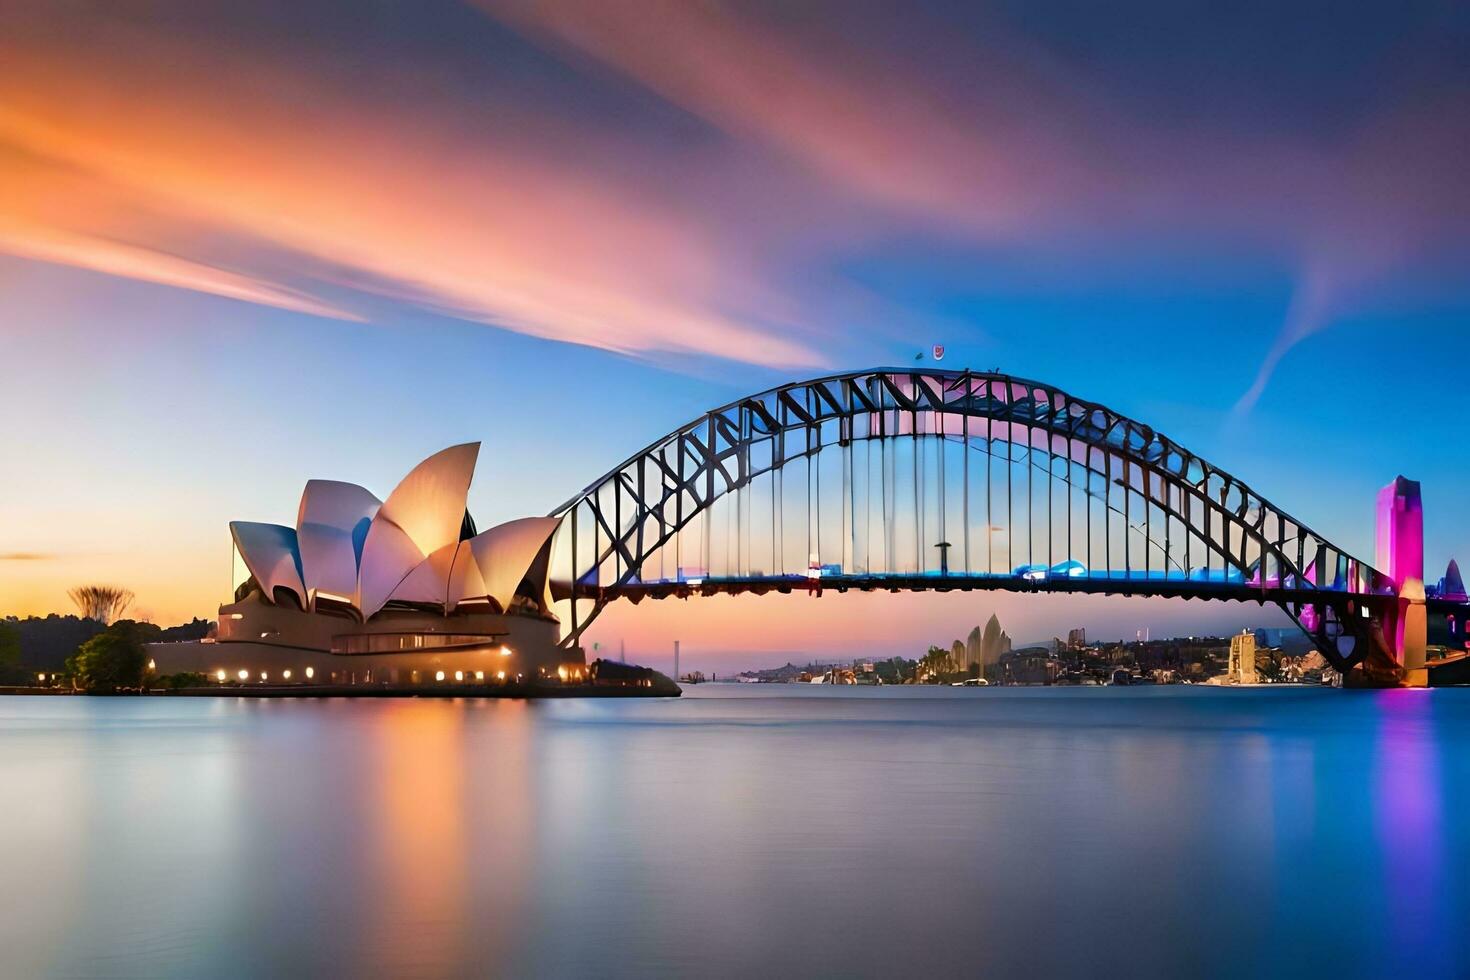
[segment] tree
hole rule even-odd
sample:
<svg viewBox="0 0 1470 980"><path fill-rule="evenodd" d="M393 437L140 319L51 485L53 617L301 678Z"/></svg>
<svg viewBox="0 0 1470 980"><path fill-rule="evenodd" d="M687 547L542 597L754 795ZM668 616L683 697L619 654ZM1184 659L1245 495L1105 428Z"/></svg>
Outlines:
<svg viewBox="0 0 1470 980"><path fill-rule="evenodd" d="M919 680L936 679L941 675L953 672L954 668L951 653L948 649L932 646L919 663L918 676Z"/></svg>
<svg viewBox="0 0 1470 980"><path fill-rule="evenodd" d="M68 594L77 606L83 617L95 620L109 626L121 616L134 599L134 594L129 590L115 586L99 585L82 586L69 590Z"/></svg>
<svg viewBox="0 0 1470 980"><path fill-rule="evenodd" d="M126 619L114 624L106 631L83 643L66 663L67 672L80 689L93 693L110 693L121 689L142 687L147 661L147 652L136 624Z"/></svg>
<svg viewBox="0 0 1470 980"><path fill-rule="evenodd" d="M19 630L9 622L0 622L0 682L7 683L18 682L21 671L19 665L21 650Z"/></svg>
<svg viewBox="0 0 1470 980"><path fill-rule="evenodd" d="M20 656L20 643L19 632L11 623L0 622L0 668L8 667L18 663Z"/></svg>

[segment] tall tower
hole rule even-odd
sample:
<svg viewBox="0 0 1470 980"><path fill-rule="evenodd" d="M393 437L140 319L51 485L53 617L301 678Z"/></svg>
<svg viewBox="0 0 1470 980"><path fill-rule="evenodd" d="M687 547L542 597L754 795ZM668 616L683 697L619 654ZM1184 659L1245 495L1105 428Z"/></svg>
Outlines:
<svg viewBox="0 0 1470 980"><path fill-rule="evenodd" d="M1256 645L1254 632L1243 630L1240 634L1232 636L1230 645L1227 676L1231 682L1239 684L1256 684Z"/></svg>
<svg viewBox="0 0 1470 980"><path fill-rule="evenodd" d="M1379 492L1377 503L1375 564L1391 581L1399 599L1397 611L1391 623L1385 623L1385 639L1391 644L1396 659L1405 672L1404 682L1409 686L1428 686L1425 650L1427 642L1427 622L1423 576L1423 517L1419 483L1400 476Z"/></svg>

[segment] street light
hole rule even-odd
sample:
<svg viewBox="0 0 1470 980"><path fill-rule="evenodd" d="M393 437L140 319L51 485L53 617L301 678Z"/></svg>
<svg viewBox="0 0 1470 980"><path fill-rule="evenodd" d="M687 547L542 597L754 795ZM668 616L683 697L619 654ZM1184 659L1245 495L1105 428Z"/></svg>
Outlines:
<svg viewBox="0 0 1470 980"><path fill-rule="evenodd" d="M947 577L948 571L948 549L952 547L951 543L947 541L941 541L934 546L940 551L940 574Z"/></svg>

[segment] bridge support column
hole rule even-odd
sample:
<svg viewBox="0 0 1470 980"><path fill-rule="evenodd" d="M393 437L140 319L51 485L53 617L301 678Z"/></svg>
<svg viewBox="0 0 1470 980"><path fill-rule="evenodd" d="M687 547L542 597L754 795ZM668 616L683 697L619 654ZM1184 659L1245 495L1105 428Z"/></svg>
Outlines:
<svg viewBox="0 0 1470 980"><path fill-rule="evenodd" d="M1379 492L1377 503L1376 544L1376 564L1392 582L1399 599L1390 623L1385 623L1385 637L1403 674L1403 683L1412 687L1427 687L1428 679L1425 657L1427 641L1427 620L1423 574L1423 517L1419 483L1400 476Z"/></svg>

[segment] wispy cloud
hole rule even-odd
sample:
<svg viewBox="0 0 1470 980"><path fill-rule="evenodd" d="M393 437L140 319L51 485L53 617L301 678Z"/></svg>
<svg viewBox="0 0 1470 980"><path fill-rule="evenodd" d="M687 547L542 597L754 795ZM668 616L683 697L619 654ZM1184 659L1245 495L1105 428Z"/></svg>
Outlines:
<svg viewBox="0 0 1470 980"><path fill-rule="evenodd" d="M24 562L35 561L45 561L54 560L57 556L52 554L29 552L9 552L5 553L0 553L0 561Z"/></svg>
<svg viewBox="0 0 1470 980"><path fill-rule="evenodd" d="M105 47L61 44L39 35L22 44L13 30L0 46L0 140L18 152L0 155L0 186L7 186L13 213L0 227L0 248L19 254L321 315L357 318L347 299L326 301L342 284L315 278L328 269L374 282L380 293L403 283L399 300L533 335L631 353L654 351L705 354L770 365L809 366L823 363L807 325L791 320L795 305L769 286L740 249L697 216L617 174L680 167L680 160L639 159L614 139L582 141L581 150L600 150L607 174L577 155L578 142L524 106L395 105L355 99L306 65L205 43L186 45L134 32ZM309 268L291 268L283 256L305 256ZM204 259L213 252L228 252L228 262Z"/></svg>
<svg viewBox="0 0 1470 980"><path fill-rule="evenodd" d="M827 186L898 213L993 235L1029 232L1066 206L1055 194L1079 191L1093 170L1082 157L1093 130L1107 120L1087 115L1103 111L1074 87L1057 88L1047 76L1060 71L1010 33L1001 45L980 42L983 58L931 36L927 49L945 63L933 75L835 29L814 34L799 24L772 25L743 5L683 2L679 0L565 0L548 4L526 0L477 0L483 9L531 36L597 61L630 77L671 102L717 124L731 134L767 143L820 176ZM963 77L945 77L955 67Z"/></svg>
<svg viewBox="0 0 1470 980"><path fill-rule="evenodd" d="M1389 78L1348 135L1307 139L1287 128L1243 126L1202 106L1183 123L1158 116L1077 59L1067 60L996 16L956 33L920 14L869 10L812 17L778 7L657 0L477 0L486 36L525 55L501 24L555 56L532 67L552 84L517 84L495 49L445 65L436 53L377 35L361 50L231 10L165 30L104 8L68 18L40 0L21 0L0 10L0 251L322 316L370 319L384 299L533 335L637 355L705 355L788 369L823 365L855 349L848 313L885 302L833 273L852 255L919 237L1029 256L1061 277L1135 247L1249 249L1302 274L1294 308L1239 406L1249 411L1287 351L1363 299L1365 283L1394 280L1433 242L1468 236L1470 201L1455 167L1468 141L1460 88ZM154 19L184 19L198 7L163 3ZM450 7L427 4L415 16L444 16ZM254 29L220 29L238 16Z"/></svg>
<svg viewBox="0 0 1470 980"><path fill-rule="evenodd" d="M1418 51L1389 73L1357 126L1335 140L1264 127L1252 132L1201 106L1184 126L1153 118L1083 69L1065 65L996 19L986 29L960 41L925 28L918 10L867 34L833 28L847 18L779 18L755 5L686 3L681 0L477 0L482 8L534 39L618 72L736 136L764 142L847 194L948 231L1024 249L1049 250L1062 264L1075 264L1079 246L1106 254L1138 239L1252 247L1301 272L1290 311L1236 412L1249 412L1264 391L1285 354L1371 294L1373 285L1401 277L1409 261L1448 238L1465 247L1470 236L1470 194L1453 164L1470 146L1463 80L1417 78Z"/></svg>

